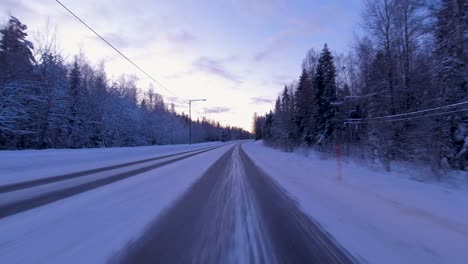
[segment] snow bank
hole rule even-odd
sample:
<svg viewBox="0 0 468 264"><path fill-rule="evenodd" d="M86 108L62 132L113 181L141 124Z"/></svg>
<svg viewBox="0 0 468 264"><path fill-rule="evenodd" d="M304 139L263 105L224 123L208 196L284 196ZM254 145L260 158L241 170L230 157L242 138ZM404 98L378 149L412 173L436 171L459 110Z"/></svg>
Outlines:
<svg viewBox="0 0 468 264"><path fill-rule="evenodd" d="M468 263L468 192L464 189L456 189L441 185L424 183L412 180L402 172L388 173L373 171L365 167L352 164L343 164L343 179L338 181L336 161L320 159L316 156L308 157L295 153L287 153L269 148L258 142L244 144L243 147L252 159L281 185L297 200L304 211L315 220L343 246L359 260L374 263Z"/></svg>
<svg viewBox="0 0 468 264"><path fill-rule="evenodd" d="M112 148L76 149L59 149L37 150L7 151L0 151L0 185L8 184L35 179L43 177L47 177L107 166L149 158L177 153L221 144L221 142L210 142L190 145L170 145L156 146L134 147Z"/></svg>

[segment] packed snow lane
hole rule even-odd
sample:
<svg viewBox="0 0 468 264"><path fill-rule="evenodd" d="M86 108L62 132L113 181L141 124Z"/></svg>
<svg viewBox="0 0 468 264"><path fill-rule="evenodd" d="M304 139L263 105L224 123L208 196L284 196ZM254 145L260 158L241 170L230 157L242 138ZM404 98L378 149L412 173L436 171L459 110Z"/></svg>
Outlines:
<svg viewBox="0 0 468 264"><path fill-rule="evenodd" d="M0 263L104 263L131 240L140 237L145 227L155 219L191 186L198 179L204 174L210 166L233 146L227 145L153 170L82 193L39 207L0 219Z"/></svg>
<svg viewBox="0 0 468 264"><path fill-rule="evenodd" d="M0 186L0 218L21 212L74 195L118 181L170 164L220 147L221 146L204 148L198 150L187 151L177 154L173 154L131 162L64 175L59 176L47 177L36 180L8 185Z"/></svg>
<svg viewBox="0 0 468 264"><path fill-rule="evenodd" d="M112 262L137 263L351 263L350 257L326 235L307 217L301 212L297 206L278 185L254 165L238 144L215 163L209 169L177 202L152 224L148 226L143 236L139 239L130 243L128 249L113 257Z"/></svg>

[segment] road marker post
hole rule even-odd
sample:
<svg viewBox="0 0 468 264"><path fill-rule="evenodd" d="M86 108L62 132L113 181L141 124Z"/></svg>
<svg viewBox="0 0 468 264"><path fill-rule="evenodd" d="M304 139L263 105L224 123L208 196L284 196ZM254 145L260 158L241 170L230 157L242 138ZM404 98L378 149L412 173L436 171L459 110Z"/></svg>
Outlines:
<svg viewBox="0 0 468 264"><path fill-rule="evenodd" d="M337 169L337 177L338 181L342 181L342 148L341 144L337 144L336 147L336 151Z"/></svg>

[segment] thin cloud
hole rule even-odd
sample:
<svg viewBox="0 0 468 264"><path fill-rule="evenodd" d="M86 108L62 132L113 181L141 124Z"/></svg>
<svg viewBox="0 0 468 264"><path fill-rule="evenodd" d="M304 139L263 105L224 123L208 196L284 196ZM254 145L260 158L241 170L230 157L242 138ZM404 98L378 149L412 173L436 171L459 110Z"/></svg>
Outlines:
<svg viewBox="0 0 468 264"><path fill-rule="evenodd" d="M255 54L253 58L255 62L260 62L264 60L272 54L278 50L284 47L287 43L288 38L291 33L290 31L283 31L272 37L267 40L267 44L265 48Z"/></svg>
<svg viewBox="0 0 468 264"><path fill-rule="evenodd" d="M207 107L203 109L204 113L209 114L217 114L229 112L231 111L231 108L227 107Z"/></svg>
<svg viewBox="0 0 468 264"><path fill-rule="evenodd" d="M177 44L178 45L183 44L183 45L192 43L197 40L196 39L195 35L192 34L185 31L181 31L177 32L168 32L166 35L167 40L173 44Z"/></svg>
<svg viewBox="0 0 468 264"><path fill-rule="evenodd" d="M254 55L254 61L258 62L262 61L268 56L275 50L273 47L269 47L264 50L261 51Z"/></svg>
<svg viewBox="0 0 468 264"><path fill-rule="evenodd" d="M290 76L284 75L274 75L271 81L273 85L282 86L287 85L294 80L294 78Z"/></svg>
<svg viewBox="0 0 468 264"><path fill-rule="evenodd" d="M286 75L273 75L270 79L264 80L260 83L264 86L267 87L276 87L281 88L285 86L286 85L290 85L295 80L294 77L293 77Z"/></svg>
<svg viewBox="0 0 468 264"><path fill-rule="evenodd" d="M178 79L186 77L194 74L194 71L192 70L188 70L186 71L182 71L167 75L163 76L167 79Z"/></svg>
<svg viewBox="0 0 468 264"><path fill-rule="evenodd" d="M235 74L234 74L227 70L224 64L225 60L221 60L205 57L201 57L199 58L192 63L193 67L202 72L220 77L221 78L231 81L237 84L243 83L240 77Z"/></svg>
<svg viewBox="0 0 468 264"><path fill-rule="evenodd" d="M252 104L271 104L273 101L274 100L270 98L265 96L260 96L258 97L251 97L250 100Z"/></svg>
<svg viewBox="0 0 468 264"><path fill-rule="evenodd" d="M261 62L280 50L284 49L293 45L297 36L319 31L323 30L323 27L319 20L314 19L304 18L288 17L286 20L288 27L275 35L267 39L265 47L261 50L254 54L253 59L256 62Z"/></svg>
<svg viewBox="0 0 468 264"><path fill-rule="evenodd" d="M31 16L36 15L36 12L32 9L26 4L21 1L15 0L0 0L0 6L2 6L2 10L0 12L0 26L2 26L7 23L8 19L9 21L10 16L14 16L21 20L21 21L25 20L22 18Z"/></svg>

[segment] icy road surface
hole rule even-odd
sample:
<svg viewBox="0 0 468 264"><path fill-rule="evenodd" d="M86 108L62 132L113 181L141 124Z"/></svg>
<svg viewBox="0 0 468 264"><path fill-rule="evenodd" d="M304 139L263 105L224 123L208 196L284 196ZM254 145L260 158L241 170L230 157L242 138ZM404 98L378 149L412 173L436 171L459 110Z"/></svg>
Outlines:
<svg viewBox="0 0 468 264"><path fill-rule="evenodd" d="M318 227L313 220L305 215L298 206L279 185L257 167L238 144L206 146L176 153L138 160L132 159L100 167L92 166L81 171L74 170L67 173L61 169L62 174L46 176L43 172L38 179L28 175L23 181L8 181L0 187L0 263L227 263L349 263L353 260L339 244Z"/></svg>

